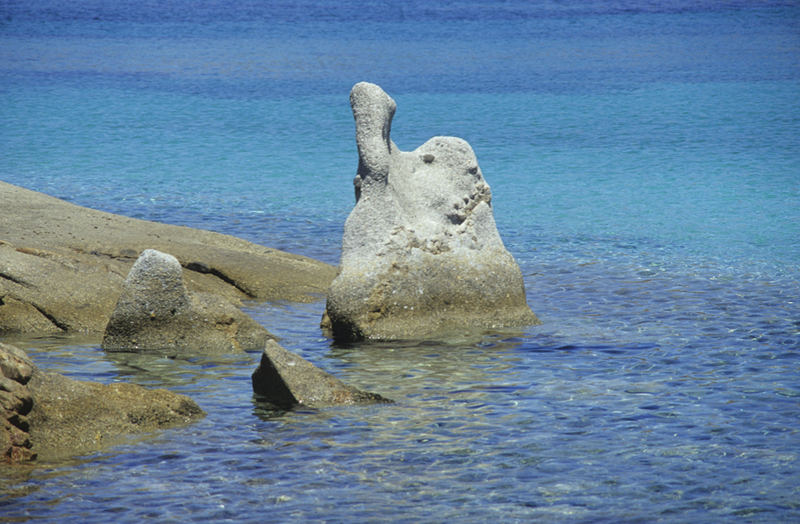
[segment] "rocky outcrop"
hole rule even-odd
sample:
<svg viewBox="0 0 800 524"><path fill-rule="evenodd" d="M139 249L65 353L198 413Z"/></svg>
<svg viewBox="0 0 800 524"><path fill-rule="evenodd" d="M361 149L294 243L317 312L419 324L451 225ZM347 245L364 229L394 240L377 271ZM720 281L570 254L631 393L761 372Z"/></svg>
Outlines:
<svg viewBox="0 0 800 524"><path fill-rule="evenodd" d="M48 460L93 452L122 441L130 434L142 433L190 423L206 415L196 403L187 397L162 389L147 389L137 385L124 383L105 384L77 381L55 373L45 372L37 368L24 352L12 346L0 343L0 369L3 373L0 383L0 403L3 407L5 424L0 432L0 444L6 462L22 462L36 458Z"/></svg>
<svg viewBox="0 0 800 524"><path fill-rule="evenodd" d="M253 389L258 399L280 407L288 408L299 405L316 408L335 405L382 402L392 402L376 394L362 391L346 384L297 355L290 352L273 341L268 341L263 353L260 364L252 376Z"/></svg>
<svg viewBox="0 0 800 524"><path fill-rule="evenodd" d="M527 304L521 271L503 244L493 218L490 189L483 177L472 149L464 140L452 137L434 137L413 152L401 152L391 140L390 131L396 104L378 85L360 82L352 88L350 99L355 121L359 163L355 180L356 204L345 224L339 272L328 291L326 311L322 324L337 339L404 339L437 336L451 332L537 324L538 320Z"/></svg>
<svg viewBox="0 0 800 524"><path fill-rule="evenodd" d="M21 463L36 459L36 453L31 450L32 446L29 433L29 424L28 417L33 405L33 400L27 385L33 373L34 366L25 353L13 346L0 343L0 411L0 423L0 453L4 462L11 463Z"/></svg>
<svg viewBox="0 0 800 524"><path fill-rule="evenodd" d="M207 231L128 218L85 208L43 194L0 182L0 209L3 215L0 221L0 336L19 335L37 336L67 333L102 334L121 292L122 284L135 260L143 250L150 248L170 253L178 259L185 270L184 279L189 291L209 293L223 297L236 306L246 299L302 301L317 300L323 296L335 274L335 268L321 262L257 245L237 238Z"/></svg>
<svg viewBox="0 0 800 524"><path fill-rule="evenodd" d="M185 352L209 354L261 349L271 335L257 322L222 298L208 293L190 293L183 280L183 270L178 260L171 255L149 248L143 252L132 267L122 286L122 292L107 325L101 347L108 351L160 352L173 355Z"/></svg>

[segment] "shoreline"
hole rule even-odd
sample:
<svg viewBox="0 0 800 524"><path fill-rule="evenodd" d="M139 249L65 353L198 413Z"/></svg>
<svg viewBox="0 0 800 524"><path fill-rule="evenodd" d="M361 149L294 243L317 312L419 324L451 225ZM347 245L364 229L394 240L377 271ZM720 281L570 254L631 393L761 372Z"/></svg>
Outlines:
<svg viewBox="0 0 800 524"><path fill-rule="evenodd" d="M175 256L183 268L187 286L191 291L217 294L239 307L243 300L309 302L322 299L336 273L336 268L320 261L255 244L233 236L204 230L137 219L96 210L0 181L0 207L5 214L0 225L0 339L67 334L101 335L121 291L121 285L134 261L145 248L157 249Z"/></svg>

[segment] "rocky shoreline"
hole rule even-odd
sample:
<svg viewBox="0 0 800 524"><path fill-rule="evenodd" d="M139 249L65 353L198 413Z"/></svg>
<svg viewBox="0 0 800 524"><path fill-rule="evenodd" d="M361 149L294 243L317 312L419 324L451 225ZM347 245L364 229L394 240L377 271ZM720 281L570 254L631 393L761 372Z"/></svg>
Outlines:
<svg viewBox="0 0 800 524"><path fill-rule="evenodd" d="M119 442L128 435L149 432L190 423L205 416L204 412L191 398L163 389L148 389L138 385L126 383L104 384L80 381L39 369L23 350L0 342L0 449L0 461L14 464L30 462L37 459L52 460L96 451Z"/></svg>
<svg viewBox="0 0 800 524"><path fill-rule="evenodd" d="M312 259L257 245L229 235L130 218L81 207L56 198L5 183L0 182L0 206L3 216L0 222L0 337L17 336L46 336L56 334L102 334L121 292L123 282L140 253L146 249L156 249L170 254L180 260L187 288L193 292L210 293L224 298L236 305L247 299L266 300L309 301L322 299L336 273L335 267Z"/></svg>
<svg viewBox="0 0 800 524"><path fill-rule="evenodd" d="M251 327L239 318L243 299L304 302L322 299L336 273L336 268L315 260L260 246L231 236L201 230L134 219L81 207L37 192L0 182L0 209L4 210L0 227L0 340L8 341L57 335L87 335L101 340L124 292L127 278L141 253L168 252L157 256L170 259L186 300L195 306L183 331L200 330L183 348L198 351L221 321L229 332L233 324ZM22 463L38 459L55 459L97 451L120 441L125 436L189 423L206 415L192 399L163 389L149 389L133 384L83 382L40 370L22 349L0 342L0 406L3 410L0 431L0 461ZM308 407L365 402L389 402L385 398L350 387L276 344L264 327L256 326L260 332L245 338L258 341L258 349L235 338L216 345L232 350L264 349L260 364L252 379L257 398L287 408L299 403ZM117 347L109 342L109 349L140 350L136 347ZM151 314L155 321L160 313L155 308Z"/></svg>
<svg viewBox="0 0 800 524"><path fill-rule="evenodd" d="M0 182L0 208L4 213L0 229L0 337L66 334L102 335L101 348L108 352L149 352L168 356L264 350L251 382L257 399L285 408L392 401L347 385L307 361L281 348L266 329L238 309L244 299L307 301L327 297L321 327L336 341L426 339L448 333L535 325L540 322L528 305L521 270L502 242L493 217L491 192L468 142L454 137L434 137L412 152L400 151L389 136L397 103L377 85L364 82L354 85L350 97L355 123L359 162L354 184L356 202L344 229L339 269L311 259L274 250L227 235L123 217L86 208ZM191 400L131 385L80 383L62 376L41 373L21 350L5 346L0 353L4 375L0 379L0 399L5 410L2 450L9 462L27 461L49 446L77 453L91 449L109 427L112 434L139 431L141 422L147 427L187 422L203 413ZM37 442L36 431L46 435Z"/></svg>

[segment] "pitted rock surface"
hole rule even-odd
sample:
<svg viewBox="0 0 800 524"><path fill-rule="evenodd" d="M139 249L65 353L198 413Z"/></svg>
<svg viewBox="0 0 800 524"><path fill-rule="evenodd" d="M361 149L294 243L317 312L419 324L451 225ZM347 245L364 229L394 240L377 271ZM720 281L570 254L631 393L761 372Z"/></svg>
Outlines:
<svg viewBox="0 0 800 524"><path fill-rule="evenodd" d="M353 87L350 98L356 125L356 140L359 156L358 172L354 180L356 203L345 224L339 272L329 290L322 325L338 340L423 338L456 332L538 324L538 320L527 304L522 276L519 267L502 242L493 217L491 191L483 176L472 148L465 140L453 137L434 137L412 152L401 152L391 139L391 124L397 105L379 86L362 82Z"/></svg>

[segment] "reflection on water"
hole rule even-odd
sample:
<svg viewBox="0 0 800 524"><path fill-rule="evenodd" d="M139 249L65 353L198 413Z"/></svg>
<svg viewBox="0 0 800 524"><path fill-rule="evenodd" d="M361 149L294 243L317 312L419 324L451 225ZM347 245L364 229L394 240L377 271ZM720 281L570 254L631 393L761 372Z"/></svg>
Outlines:
<svg viewBox="0 0 800 524"><path fill-rule="evenodd" d="M103 352L96 338L60 336L27 340L8 341L22 346L41 368L64 374L77 380L90 380L99 382L126 381L149 387L167 388L184 393L194 391L199 387L207 387L208 374L212 374L220 381L230 380L237 375L242 366L251 365L261 356L250 353L237 353L222 355L185 354L179 357L160 355L156 353Z"/></svg>

